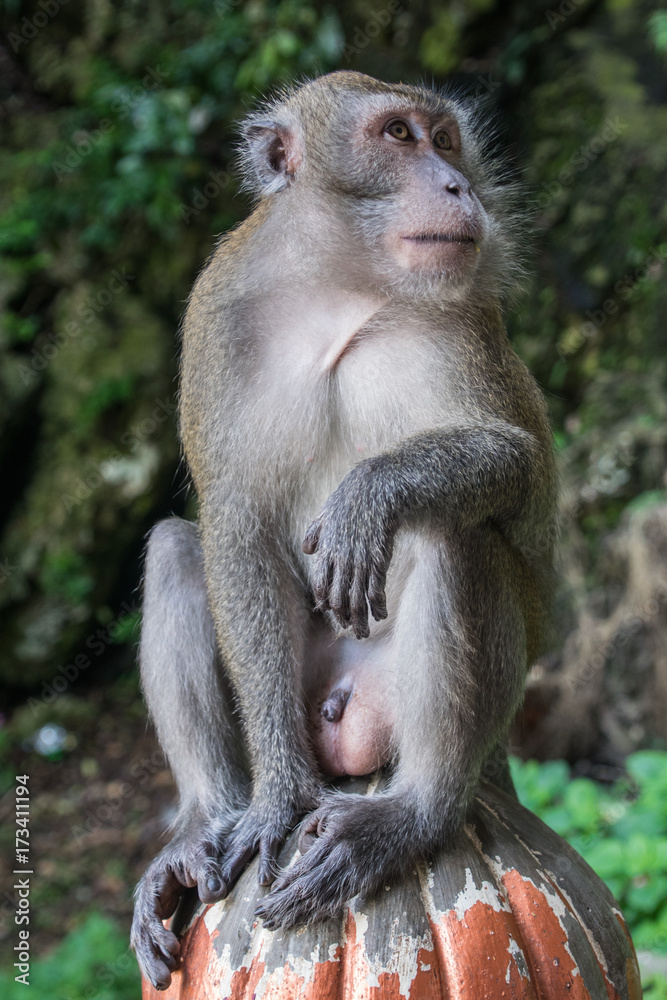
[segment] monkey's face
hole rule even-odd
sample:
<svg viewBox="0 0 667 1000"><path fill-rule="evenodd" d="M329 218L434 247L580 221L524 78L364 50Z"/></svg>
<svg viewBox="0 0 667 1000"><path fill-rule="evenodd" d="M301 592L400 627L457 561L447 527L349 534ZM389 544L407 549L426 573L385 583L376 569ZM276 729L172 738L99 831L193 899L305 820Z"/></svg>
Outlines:
<svg viewBox="0 0 667 1000"><path fill-rule="evenodd" d="M329 184L346 198L345 214L362 249L371 251L363 255L369 266L385 283L413 286L422 292L429 286L442 290L443 282L454 290L466 289L478 269L490 230L489 219L467 173L460 128L454 114L441 107L418 106L400 99L380 100L376 97L365 100L363 109L345 135L345 115L338 117L333 130L338 133L340 154L330 158Z"/></svg>
<svg viewBox="0 0 667 1000"><path fill-rule="evenodd" d="M271 117L253 116L246 124L247 153L252 185L264 197L271 197L285 232L291 232L294 246L309 244L311 257L324 261L322 271L372 288L451 301L481 290L492 294L501 289L517 255L512 253L514 226L511 188L500 184L501 171L485 151L478 112L427 88L385 84L360 74L341 72L320 78L295 90L286 101L273 104Z"/></svg>
<svg viewBox="0 0 667 1000"><path fill-rule="evenodd" d="M474 271L485 235L485 213L468 179L461 170L461 142L458 126L452 117L433 117L423 111L405 109L402 113L376 116L367 124L364 137L369 158L377 173L384 174L395 189L391 201L393 210L388 218L382 242L389 257L402 269L459 280Z"/></svg>

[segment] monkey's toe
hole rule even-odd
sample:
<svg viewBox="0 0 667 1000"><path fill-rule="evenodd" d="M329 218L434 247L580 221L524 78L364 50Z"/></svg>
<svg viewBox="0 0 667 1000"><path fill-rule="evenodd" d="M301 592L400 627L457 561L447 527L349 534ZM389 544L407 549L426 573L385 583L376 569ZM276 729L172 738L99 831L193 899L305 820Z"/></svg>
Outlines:
<svg viewBox="0 0 667 1000"><path fill-rule="evenodd" d="M210 823L203 831L199 826L197 835L173 842L150 865L138 887L131 936L131 943L143 974L158 990L167 989L171 981L171 974L178 966L179 941L172 931L163 926L162 920L171 917L186 888L197 886L199 896L203 903L213 903L226 894L227 889L219 869L220 844L224 836L224 826Z"/></svg>
<svg viewBox="0 0 667 1000"><path fill-rule="evenodd" d="M205 903L213 903L226 894L224 883L219 867L220 849L215 843L207 839L200 842L191 843L174 857L171 862L171 867L181 886L192 887L196 886L200 900Z"/></svg>
<svg viewBox="0 0 667 1000"><path fill-rule="evenodd" d="M200 900L207 905L218 901L226 896L228 891L228 886L217 868L214 870L210 867L201 872L197 881L197 889Z"/></svg>
<svg viewBox="0 0 667 1000"><path fill-rule="evenodd" d="M157 990L166 990L171 982L171 974L179 967L178 955L180 948L178 938L164 926L154 912L148 913L142 910L135 913L131 935L131 944L144 977L148 979Z"/></svg>
<svg viewBox="0 0 667 1000"><path fill-rule="evenodd" d="M270 813L272 819L267 819L264 811L256 810L251 806L243 815L228 838L226 848L219 865L220 876L225 885L225 894L229 891L236 880L256 853L259 852L259 863L258 880L261 885L267 886L272 884L278 872L278 856L287 835L306 810L317 805L319 800L319 789L315 787L309 795L304 794L303 808L297 811L291 803L288 808L277 806Z"/></svg>
<svg viewBox="0 0 667 1000"><path fill-rule="evenodd" d="M302 824L298 842L298 849L303 855L312 848L317 841L324 833L326 829L326 817L324 813L318 810L306 817Z"/></svg>
<svg viewBox="0 0 667 1000"><path fill-rule="evenodd" d="M300 859L277 879L271 892L255 910L255 914L262 919L267 929L287 928L334 916L342 907L346 900L360 892L360 878L353 863L352 852L347 844L339 843L332 847L322 838Z"/></svg>
<svg viewBox="0 0 667 1000"><path fill-rule="evenodd" d="M221 876L223 884L223 892L226 896L239 876L257 852L258 846L255 842L250 844L241 842L236 842L226 853L221 863Z"/></svg>

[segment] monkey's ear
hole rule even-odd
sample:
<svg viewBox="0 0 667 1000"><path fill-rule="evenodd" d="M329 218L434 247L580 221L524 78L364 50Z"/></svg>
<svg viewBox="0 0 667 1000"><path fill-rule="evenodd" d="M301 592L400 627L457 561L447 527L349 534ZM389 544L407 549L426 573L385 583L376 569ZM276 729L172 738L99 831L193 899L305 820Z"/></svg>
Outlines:
<svg viewBox="0 0 667 1000"><path fill-rule="evenodd" d="M251 187L264 195L282 190L294 179L303 159L302 143L295 127L284 125L272 120L264 119L254 119L246 124L243 131L246 147L245 154L246 168L251 175L248 179Z"/></svg>

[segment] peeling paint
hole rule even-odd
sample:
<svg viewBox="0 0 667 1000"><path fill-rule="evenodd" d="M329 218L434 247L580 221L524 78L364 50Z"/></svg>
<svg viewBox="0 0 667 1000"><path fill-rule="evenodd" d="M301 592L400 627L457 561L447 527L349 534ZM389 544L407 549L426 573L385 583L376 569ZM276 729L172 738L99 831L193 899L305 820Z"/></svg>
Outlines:
<svg viewBox="0 0 667 1000"><path fill-rule="evenodd" d="M292 931L269 932L252 914L263 892L257 887L256 861L241 878L235 896L213 906L199 908L181 935L182 964L167 991L159 993L143 982L143 1000L393 1000L641 1000L641 988L633 947L620 913L609 904L607 891L582 861L581 868L562 845L568 860L563 869L558 869L558 841L551 831L544 833L545 851L536 853L517 833L523 827L529 840L540 836L540 826L528 825L523 808L495 791L483 792L464 837L431 864L420 863L415 874L375 898L351 900L340 919ZM295 835L284 851L282 862L298 858ZM592 901L587 913L580 912L587 897Z"/></svg>
<svg viewBox="0 0 667 1000"><path fill-rule="evenodd" d="M608 1000L618 1000L618 994L614 988L610 980L609 967L600 943L596 939L586 920L580 914L571 897L563 887L558 885L558 881L556 876L550 872L546 872L550 880L557 888L557 891L561 894L566 901L569 908L582 928L587 938L592 951L595 956L606 984L608 996Z"/></svg>
<svg viewBox="0 0 667 1000"><path fill-rule="evenodd" d="M227 899L225 899L209 906L203 915L203 919L206 926L210 933L218 926L221 917L226 908Z"/></svg>
<svg viewBox="0 0 667 1000"><path fill-rule="evenodd" d="M521 846L533 856L538 858L541 856L541 852L530 847L522 838L517 830L509 825L482 797L478 796L475 801L485 810L494 817L498 824L504 828L512 838L516 840Z"/></svg>
<svg viewBox="0 0 667 1000"><path fill-rule="evenodd" d="M513 958L522 977L529 979L530 975L525 956L519 944L511 937L510 938L508 946L508 950Z"/></svg>
<svg viewBox="0 0 667 1000"><path fill-rule="evenodd" d="M577 965L570 950L567 933L562 923L564 906L558 914L549 904L556 898L562 907L562 900L553 893L548 894L543 891L543 887L537 888L532 880L513 870L509 870L503 877L517 922L531 957L530 963L534 970L539 970L539 980L543 985L542 992L545 997L568 997L572 1000L591 1000L591 995L584 983Z"/></svg>

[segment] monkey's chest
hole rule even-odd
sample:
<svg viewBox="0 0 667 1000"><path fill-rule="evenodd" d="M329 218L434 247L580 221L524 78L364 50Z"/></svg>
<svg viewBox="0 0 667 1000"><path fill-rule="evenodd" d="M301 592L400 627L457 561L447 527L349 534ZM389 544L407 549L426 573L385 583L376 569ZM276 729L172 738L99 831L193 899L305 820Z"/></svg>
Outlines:
<svg viewBox="0 0 667 1000"><path fill-rule="evenodd" d="M408 318L375 316L358 324L358 316L329 325L319 313L305 325L301 315L290 325L279 309L272 337L261 342L253 353L254 370L237 387L238 393L232 429L227 438L232 463L243 462L237 474L248 482L253 498L282 496L292 514L295 533L302 532L331 492L356 463L386 451L410 435L460 422L463 410L458 398L452 355L436 336ZM233 446L240 436L241 447Z"/></svg>

